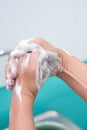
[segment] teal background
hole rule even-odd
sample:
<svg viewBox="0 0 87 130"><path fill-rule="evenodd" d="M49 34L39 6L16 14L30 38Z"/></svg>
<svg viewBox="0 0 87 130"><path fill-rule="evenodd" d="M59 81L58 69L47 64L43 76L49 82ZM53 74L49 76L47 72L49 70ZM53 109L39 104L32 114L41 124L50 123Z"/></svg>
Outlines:
<svg viewBox="0 0 87 130"><path fill-rule="evenodd" d="M87 103L84 102L83 99L82 99L66 85L63 81L56 77L52 77L48 79L47 80L43 87L37 96L37 97L34 104L34 116L46 111L51 110L56 110L61 113L68 118L78 125L84 130L86 130L87 128ZM5 87L0 89L0 130L1 130L7 127L9 122L9 113L11 100L12 92L8 91ZM85 63L87 64L87 60Z"/></svg>

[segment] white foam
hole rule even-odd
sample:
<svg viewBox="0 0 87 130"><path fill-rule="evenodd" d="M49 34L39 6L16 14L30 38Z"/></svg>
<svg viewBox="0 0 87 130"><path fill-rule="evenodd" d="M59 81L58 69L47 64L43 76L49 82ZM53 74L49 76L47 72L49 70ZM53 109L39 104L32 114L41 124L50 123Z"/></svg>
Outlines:
<svg viewBox="0 0 87 130"><path fill-rule="evenodd" d="M17 82L14 88L15 91L17 96L18 96L18 97L20 101L21 102L22 102L22 98L21 93L22 88L21 83L19 86L18 84Z"/></svg>
<svg viewBox="0 0 87 130"><path fill-rule="evenodd" d="M71 55L71 53L64 49L61 50L63 50L69 55Z"/></svg>

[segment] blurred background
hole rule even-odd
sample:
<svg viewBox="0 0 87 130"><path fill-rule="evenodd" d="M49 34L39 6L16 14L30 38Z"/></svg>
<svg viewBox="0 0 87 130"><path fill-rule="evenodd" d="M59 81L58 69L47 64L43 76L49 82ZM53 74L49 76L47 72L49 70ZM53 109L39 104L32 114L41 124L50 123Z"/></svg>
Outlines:
<svg viewBox="0 0 87 130"><path fill-rule="evenodd" d="M15 1L9 0L3 0L1 1L0 2L0 49L10 49L16 46L16 45L20 40L27 39L35 37L39 37L43 38L51 43L57 47L62 48L67 50L73 55L74 55L82 60L83 58L83 60L87 58L87 0L13 0Z"/></svg>

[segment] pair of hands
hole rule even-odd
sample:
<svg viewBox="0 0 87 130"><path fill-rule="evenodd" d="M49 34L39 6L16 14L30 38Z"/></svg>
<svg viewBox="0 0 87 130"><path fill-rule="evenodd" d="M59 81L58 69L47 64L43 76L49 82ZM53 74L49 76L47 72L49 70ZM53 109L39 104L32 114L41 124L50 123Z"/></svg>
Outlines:
<svg viewBox="0 0 87 130"><path fill-rule="evenodd" d="M37 87L35 87L35 77L37 65L38 60L40 53L41 52L37 51L32 53L31 54L29 61L28 61L26 66L24 66L24 62L26 62L28 54L21 57L21 59L19 63L18 62L17 70L17 74L13 72L12 71L10 64L11 63L12 63L16 66L14 62L14 59L17 58L18 58L18 54L15 54L15 56L12 56L10 53L9 57L8 62L6 66L6 79L11 83L9 84L8 85L8 89L11 90L14 88L14 83L15 85L16 81L20 84L22 83L22 93L27 94L29 93L30 94L35 97L37 93L38 89L37 91ZM44 49L48 51L57 52L60 57L62 56L61 53L62 55L62 50L58 49L57 49L50 44L44 40L39 38L34 38L36 39L26 40L25 43L26 45L27 43L30 44L34 43L39 45L43 47ZM15 49L12 50L12 51L13 52ZM22 40L21 42L23 42ZM16 78L17 76L17 80Z"/></svg>
<svg viewBox="0 0 87 130"><path fill-rule="evenodd" d="M23 98L23 102L21 103L19 103L19 101L14 90L13 94L14 93L12 98L11 111L10 129L13 130L26 129L30 129L35 130L32 113L34 100L31 99L35 99L37 92L38 91L36 85L35 80L37 64L40 53L41 52L37 51L32 53L31 52L30 58L27 62L27 63L26 67L24 64L26 61L29 54L23 56L17 54L17 53L14 55L13 56L10 54L7 65L6 66L6 77L10 84L8 85L8 89L11 90L14 88L16 82L18 82L18 84L22 84L22 89L21 93ZM87 65L83 64L80 60L74 57L69 55L64 51L60 49L54 47L42 39L36 38L37 39L28 40L24 43L32 44L33 43L41 45L46 50L54 52L57 52L59 57L62 59L62 65L61 63L62 68L62 72L58 72L57 75L59 77L65 81L70 87L86 101L87 101ZM15 66L17 67L17 72L18 73L14 73L11 68L13 66ZM16 65L14 61L17 60L20 56L22 56L21 57L20 61L19 61L17 66ZM15 50L14 48L12 52ZM10 67L10 63L12 63L11 65ZM84 74L85 76L85 77L83 76ZM26 96L27 95L29 96Z"/></svg>

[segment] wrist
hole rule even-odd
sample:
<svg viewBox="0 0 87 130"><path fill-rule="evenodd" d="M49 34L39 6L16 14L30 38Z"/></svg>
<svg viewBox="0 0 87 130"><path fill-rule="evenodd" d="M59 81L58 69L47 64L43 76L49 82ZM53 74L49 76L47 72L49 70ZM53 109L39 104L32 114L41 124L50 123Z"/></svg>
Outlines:
<svg viewBox="0 0 87 130"><path fill-rule="evenodd" d="M66 73L69 67L69 63L71 58L71 55L70 55L65 51L61 49L57 48L56 49L56 53L57 51L59 58L60 56L61 62L61 71L58 71L57 76L62 79L64 80L65 76L66 78Z"/></svg>
<svg viewBox="0 0 87 130"><path fill-rule="evenodd" d="M17 125L19 121L20 122L19 118L20 120L20 116L23 121L25 117L29 118L27 117L31 115L32 116L33 107L34 103L33 99L29 96L24 94L21 94L22 98L22 99L21 103L15 91L13 91L12 100L11 104L11 108L10 112L11 110L10 115L10 123L11 125L14 119L15 121L15 125L17 122Z"/></svg>
<svg viewBox="0 0 87 130"><path fill-rule="evenodd" d="M26 97L28 99L32 100L34 102L35 99L37 94L37 88L34 88L37 86L32 87L34 86L30 87L29 86L27 87L23 87L22 91L21 92L22 97L25 98Z"/></svg>
<svg viewBox="0 0 87 130"><path fill-rule="evenodd" d="M27 81L26 77L24 81L23 81L19 78L17 81L17 85L16 85L14 90L18 96L19 94L23 97L27 97L29 99L33 100L33 103L35 99L38 91L37 87L34 82L30 81L32 82L27 82ZM21 87L20 93L18 93L18 91L20 88ZM28 79L28 81L29 81L29 80Z"/></svg>
<svg viewBox="0 0 87 130"><path fill-rule="evenodd" d="M16 107L18 111L19 110L25 109L28 110L26 109L30 110L31 109L32 110L33 109L34 99L35 98L31 98L33 97L29 94L30 93L26 94L23 92L22 91L20 95L21 97L21 101L19 97L19 96L14 89L13 92L12 99L11 108L14 107ZM17 106L15 106L15 105L16 105Z"/></svg>

